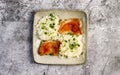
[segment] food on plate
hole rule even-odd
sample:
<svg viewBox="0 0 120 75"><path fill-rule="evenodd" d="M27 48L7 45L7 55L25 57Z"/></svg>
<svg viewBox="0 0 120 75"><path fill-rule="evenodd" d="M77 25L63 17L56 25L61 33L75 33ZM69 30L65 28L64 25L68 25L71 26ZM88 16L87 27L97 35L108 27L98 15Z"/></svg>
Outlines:
<svg viewBox="0 0 120 75"><path fill-rule="evenodd" d="M83 40L82 42L83 36L82 23L81 19L77 18L71 18L67 19L63 20L65 19L60 19L57 14L50 13L50 14L44 17L39 20L36 26L36 33L38 34L36 34L40 40L46 40L45 42L41 42L38 52L41 56L46 55L52 55L57 56L61 58L79 58L83 52Z"/></svg>
<svg viewBox="0 0 120 75"><path fill-rule="evenodd" d="M63 34L68 34L69 33L77 35L81 35L83 33L82 30L82 23L80 19L76 18L72 18L64 21L61 21L60 24L59 32Z"/></svg>
<svg viewBox="0 0 120 75"><path fill-rule="evenodd" d="M42 42L40 46L39 51L38 51L40 55L53 55L58 56L59 54L59 49L61 42L57 40L53 41L48 41Z"/></svg>
<svg viewBox="0 0 120 75"><path fill-rule="evenodd" d="M59 20L60 20L57 15L51 13L51 14L48 15L44 17L39 20L37 26L36 24L37 35L39 39L44 40L56 40L59 38L55 36L59 35L59 32L56 31L59 29Z"/></svg>
<svg viewBox="0 0 120 75"><path fill-rule="evenodd" d="M82 40L82 36L78 36L78 37L74 35L70 36L72 35L62 35L65 37L61 40L62 44L60 45L60 49L59 56L62 58L79 58L80 57L82 52L83 52L83 45Z"/></svg>

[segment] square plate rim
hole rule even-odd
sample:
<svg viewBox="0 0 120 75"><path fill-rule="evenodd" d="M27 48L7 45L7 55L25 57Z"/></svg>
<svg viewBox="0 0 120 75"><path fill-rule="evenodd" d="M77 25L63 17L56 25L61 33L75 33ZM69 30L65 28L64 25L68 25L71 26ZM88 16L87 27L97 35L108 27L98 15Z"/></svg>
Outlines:
<svg viewBox="0 0 120 75"><path fill-rule="evenodd" d="M72 65L81 65L86 63L87 61L87 49L88 51L87 46L88 42L87 44L88 40L88 21L87 17L88 19L88 15L85 11L74 9L76 10L70 9L43 9L41 10L37 10L34 14L33 28L33 33L34 31L34 27L35 23L34 25L35 21L35 18L36 14L42 12L46 12L51 11L49 12L56 11L65 11L76 12L80 12L84 13L86 20L86 48L85 53L86 51L85 56L85 61L83 63L73 64L60 64L54 63L56 64L52 64L48 63L50 64L47 63L37 62L33 53L34 62L38 64L47 65L67 65L65 66L69 65L67 66ZM34 40L34 33L32 36ZM32 42L33 44L33 41ZM32 46L33 48L33 45ZM33 52L33 49L32 50Z"/></svg>

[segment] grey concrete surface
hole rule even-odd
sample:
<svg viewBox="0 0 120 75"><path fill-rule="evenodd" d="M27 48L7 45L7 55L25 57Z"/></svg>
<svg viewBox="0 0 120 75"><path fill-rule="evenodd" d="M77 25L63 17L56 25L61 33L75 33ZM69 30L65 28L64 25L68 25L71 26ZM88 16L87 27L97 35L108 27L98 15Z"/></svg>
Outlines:
<svg viewBox="0 0 120 75"><path fill-rule="evenodd" d="M120 0L0 0L0 75L120 75ZM43 9L75 9L82 10L86 12L88 16L88 41L87 60L86 64L82 65L70 66L63 66L47 65L43 65L34 63L33 57L32 54L32 36L33 18L34 12Z"/></svg>

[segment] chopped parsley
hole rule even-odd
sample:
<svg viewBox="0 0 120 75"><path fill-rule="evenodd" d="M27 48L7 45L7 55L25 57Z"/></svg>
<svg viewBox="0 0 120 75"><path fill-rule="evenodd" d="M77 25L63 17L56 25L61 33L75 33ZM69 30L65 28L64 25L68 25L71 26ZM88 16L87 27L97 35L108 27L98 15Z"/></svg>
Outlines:
<svg viewBox="0 0 120 75"><path fill-rule="evenodd" d="M47 34L47 32L44 32L44 34Z"/></svg>
<svg viewBox="0 0 120 75"><path fill-rule="evenodd" d="M83 55L83 52L81 52L81 55Z"/></svg>
<svg viewBox="0 0 120 75"><path fill-rule="evenodd" d="M64 41L67 42L67 40Z"/></svg>
<svg viewBox="0 0 120 75"><path fill-rule="evenodd" d="M52 21L56 19L57 18L53 15L55 14L50 13L49 15L50 17L51 22Z"/></svg>
<svg viewBox="0 0 120 75"><path fill-rule="evenodd" d="M69 44L69 48L72 50L73 49L77 46L80 47L80 45L74 42L71 44Z"/></svg>
<svg viewBox="0 0 120 75"><path fill-rule="evenodd" d="M54 24L50 24L50 26L49 24L50 28L54 29L52 28L54 28Z"/></svg>
<svg viewBox="0 0 120 75"><path fill-rule="evenodd" d="M44 27L41 27L41 29L44 29Z"/></svg>
<svg viewBox="0 0 120 75"><path fill-rule="evenodd" d="M53 17L55 16L51 13L50 12L49 16Z"/></svg>
<svg viewBox="0 0 120 75"><path fill-rule="evenodd" d="M41 28L42 29L46 29L47 30L46 26L42 25Z"/></svg>
<svg viewBox="0 0 120 75"><path fill-rule="evenodd" d="M55 23L52 24L55 25Z"/></svg>
<svg viewBox="0 0 120 75"><path fill-rule="evenodd" d="M80 47L79 43L78 45L77 43L78 47Z"/></svg>
<svg viewBox="0 0 120 75"><path fill-rule="evenodd" d="M75 48L76 44L72 43L74 44L69 44L69 48L71 49Z"/></svg>
<svg viewBox="0 0 120 75"><path fill-rule="evenodd" d="M70 34L73 38L74 34L72 33L68 33L69 36Z"/></svg>
<svg viewBox="0 0 120 75"><path fill-rule="evenodd" d="M75 40L75 38L72 39Z"/></svg>

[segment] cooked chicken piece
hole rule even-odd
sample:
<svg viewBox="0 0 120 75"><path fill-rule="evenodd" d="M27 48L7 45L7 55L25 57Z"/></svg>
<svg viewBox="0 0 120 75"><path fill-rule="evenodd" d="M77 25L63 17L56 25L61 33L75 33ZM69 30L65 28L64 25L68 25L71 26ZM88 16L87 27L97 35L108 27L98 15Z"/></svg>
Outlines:
<svg viewBox="0 0 120 75"><path fill-rule="evenodd" d="M82 28L82 23L80 19L78 18L73 18L63 21L60 22L60 27L58 31L60 32L58 33L65 34L72 33L76 35L81 35L83 33Z"/></svg>
<svg viewBox="0 0 120 75"><path fill-rule="evenodd" d="M53 55L58 56L59 52L59 49L61 42L57 40L53 41L48 41L42 42L38 52L40 55Z"/></svg>

